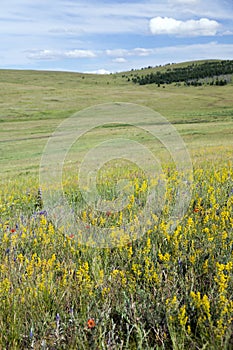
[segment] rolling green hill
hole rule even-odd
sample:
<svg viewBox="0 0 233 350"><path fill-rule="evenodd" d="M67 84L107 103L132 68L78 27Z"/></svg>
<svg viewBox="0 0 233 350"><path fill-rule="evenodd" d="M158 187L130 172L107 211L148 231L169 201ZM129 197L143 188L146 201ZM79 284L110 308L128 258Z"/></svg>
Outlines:
<svg viewBox="0 0 233 350"><path fill-rule="evenodd" d="M152 84L156 84L160 87L160 84L167 84L184 82L188 86L192 85L195 86L200 86L204 84L222 86L231 83L232 79L233 71L233 60L226 60L216 61L206 61L190 62L190 63L175 65L177 64L169 64L165 66L153 68L149 67L145 68L143 73L135 72L133 75L131 72L131 79L127 74L123 75L128 79L126 80L143 85Z"/></svg>
<svg viewBox="0 0 233 350"><path fill-rule="evenodd" d="M175 125L192 153L197 152L199 148L213 149L222 145L232 148L233 118L233 105L232 101L233 89L232 83L222 86L205 85L197 87L173 84L166 85L165 89L154 84L142 85L134 84L125 77L133 72L103 75L63 72L8 70L0 70L0 101L1 105L0 112L0 161L1 173L8 176L13 174L37 169L44 147L51 133L63 120L78 111L99 104L117 102L135 103L149 108L160 113ZM173 69L185 67L195 64L202 65L205 61L195 62L189 62L176 65L172 65ZM170 66L147 69L153 72L170 69ZM110 129L106 128L105 133L111 133ZM142 70L143 75L146 70Z"/></svg>

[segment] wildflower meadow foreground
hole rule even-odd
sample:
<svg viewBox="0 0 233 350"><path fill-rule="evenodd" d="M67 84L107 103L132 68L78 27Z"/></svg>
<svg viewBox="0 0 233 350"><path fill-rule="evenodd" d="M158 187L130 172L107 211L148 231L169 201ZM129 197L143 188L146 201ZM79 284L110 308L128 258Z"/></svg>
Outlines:
<svg viewBox="0 0 233 350"><path fill-rule="evenodd" d="M59 222L50 218L43 206L43 190L38 193L38 180L31 175L6 180L1 184L0 205L1 214L0 223L1 240L0 253L0 349L196 349L232 349L233 345L233 284L232 275L233 253L233 171L231 161L223 161L216 165L206 162L194 164L191 200L187 211L173 230L169 230L170 213L174 204L174 183L179 182L179 174L173 168L166 168L163 175L167 181L165 201L161 212L152 211L148 216L145 233L136 232L140 227L140 213L144 206L149 186L159 187L160 177L148 179L138 172L133 173L125 167L122 171L124 177L129 179L133 192L129 193L128 204L120 211L94 212L87 206L82 206L82 199L75 176L66 180L64 191L68 202L83 225L69 233ZM102 196L108 199L114 199L114 173L99 178L98 189ZM110 229L112 247L96 247L92 242L96 227ZM124 230L125 226L130 227L130 235ZM85 245L82 240L85 236Z"/></svg>

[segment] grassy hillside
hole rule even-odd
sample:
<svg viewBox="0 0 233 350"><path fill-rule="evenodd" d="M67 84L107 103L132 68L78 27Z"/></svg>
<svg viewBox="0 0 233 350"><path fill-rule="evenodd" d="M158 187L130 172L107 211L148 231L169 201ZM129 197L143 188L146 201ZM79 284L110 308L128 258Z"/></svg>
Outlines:
<svg viewBox="0 0 233 350"><path fill-rule="evenodd" d="M170 84L175 83L181 85L181 82L187 86L193 85L191 86L213 85L222 86L230 83L233 73L233 60L222 60L220 61L210 61L194 63L178 67L175 65L166 65L163 70L156 70L156 69L152 72L148 73L146 69L144 74L134 74L131 79L126 76L128 81L132 81L141 85L153 84L157 84L159 86L162 84Z"/></svg>
<svg viewBox="0 0 233 350"><path fill-rule="evenodd" d="M168 63L164 65L159 65L155 66L151 65L152 66L143 67L140 69L132 69L131 72L138 74L145 74L145 72L151 74L149 73L164 72L170 68L184 68L189 66L193 64L200 65L204 63L213 62L219 62L222 60L213 59L211 60L204 60L188 61L177 63ZM122 73L124 74L129 74L129 72L128 71ZM121 73L119 73L117 74L123 74Z"/></svg>

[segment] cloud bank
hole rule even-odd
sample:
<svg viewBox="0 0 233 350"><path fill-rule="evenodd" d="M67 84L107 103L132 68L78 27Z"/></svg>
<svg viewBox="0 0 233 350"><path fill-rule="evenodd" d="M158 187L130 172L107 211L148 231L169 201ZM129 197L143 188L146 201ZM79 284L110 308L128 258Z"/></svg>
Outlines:
<svg viewBox="0 0 233 350"><path fill-rule="evenodd" d="M44 49L45 50L32 50L28 53L28 57L29 59L42 60L52 60L68 58L72 59L79 58L94 58L97 56L96 55L93 51L89 50L81 50L77 49L64 51L60 51Z"/></svg>
<svg viewBox="0 0 233 350"><path fill-rule="evenodd" d="M232 0L153 0L102 0L98 1L94 0L58 0L54 2L49 2L45 0L2 0L0 18L1 45L0 50L0 68L8 68L49 69L53 70L60 69L78 71L96 71L100 68L113 72L121 69L125 71L132 68L141 67L198 58L232 58L233 20L233 9ZM198 52L194 51L193 44L198 45ZM216 44L209 44L212 40Z"/></svg>
<svg viewBox="0 0 233 350"><path fill-rule="evenodd" d="M163 34L179 36L215 36L220 26L218 22L214 20L210 20L207 18L202 18L198 20L189 20L185 21L177 20L173 18L165 17L155 17L150 20L149 25L151 33L155 35L161 35Z"/></svg>

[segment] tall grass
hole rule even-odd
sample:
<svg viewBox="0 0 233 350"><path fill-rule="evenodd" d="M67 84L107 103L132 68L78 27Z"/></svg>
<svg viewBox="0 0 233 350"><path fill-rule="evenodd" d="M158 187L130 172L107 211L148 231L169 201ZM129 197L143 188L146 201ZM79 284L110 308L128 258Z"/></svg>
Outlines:
<svg viewBox="0 0 233 350"><path fill-rule="evenodd" d="M172 169L166 169L167 187L165 204L161 213L155 211L148 214L147 230L142 236L139 225L134 225L146 199L148 187L152 181L156 187L159 179L144 179L142 174L136 173L132 177L132 170L125 167L123 175L131 180L133 191L130 195L127 207L120 212L95 213L89 208L83 207L82 197L76 185L76 176L70 176L63 189L72 208L82 208L78 213L83 223L82 228L68 232L51 220L44 210L42 202L38 206L38 184L36 178L28 177L3 182L0 192L0 208L1 212L0 227L1 238L0 255L0 348L5 349L192 349L231 349L233 345L232 330L233 303L232 299L233 285L232 274L233 250L233 175L232 164L228 162L210 170L210 164L195 167L192 199L188 210L173 232L169 230L169 213L174 202L174 185L178 180L178 174ZM89 237L95 227L112 228L112 239L115 245L109 248L100 248L82 244L82 237ZM98 178L98 189L103 197L111 199L115 197L113 178L118 176L116 167L112 172ZM114 237L114 232L132 222L131 236Z"/></svg>

